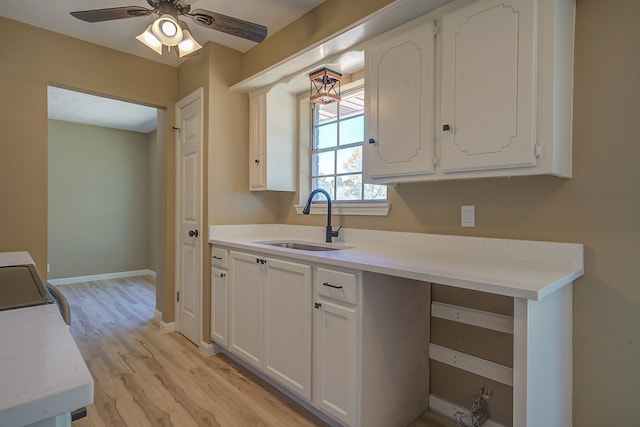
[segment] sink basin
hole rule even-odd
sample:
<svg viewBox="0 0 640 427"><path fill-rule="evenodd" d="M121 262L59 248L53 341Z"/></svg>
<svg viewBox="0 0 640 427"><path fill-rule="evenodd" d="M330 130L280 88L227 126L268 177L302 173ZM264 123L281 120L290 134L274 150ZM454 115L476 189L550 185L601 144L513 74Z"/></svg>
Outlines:
<svg viewBox="0 0 640 427"><path fill-rule="evenodd" d="M306 251L332 251L346 249L350 247L344 246L337 246L330 244L321 244L309 242L289 241L258 241L257 243L272 246L290 249Z"/></svg>

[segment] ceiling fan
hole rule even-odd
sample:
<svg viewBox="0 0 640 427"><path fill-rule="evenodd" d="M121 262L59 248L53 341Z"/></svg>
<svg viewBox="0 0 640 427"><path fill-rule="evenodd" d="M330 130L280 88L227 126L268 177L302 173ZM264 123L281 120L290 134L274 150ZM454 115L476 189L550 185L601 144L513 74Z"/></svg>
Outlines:
<svg viewBox="0 0 640 427"><path fill-rule="evenodd" d="M162 46L176 46L179 56L185 56L201 48L192 36L186 23L177 19L180 15L190 17L196 24L255 42L261 42L267 37L267 28L261 25L203 9L191 10L191 4L197 0L146 0L153 9L137 6L129 6L69 12L72 16L83 21L92 23L153 15L158 17L137 39L160 54L162 54Z"/></svg>

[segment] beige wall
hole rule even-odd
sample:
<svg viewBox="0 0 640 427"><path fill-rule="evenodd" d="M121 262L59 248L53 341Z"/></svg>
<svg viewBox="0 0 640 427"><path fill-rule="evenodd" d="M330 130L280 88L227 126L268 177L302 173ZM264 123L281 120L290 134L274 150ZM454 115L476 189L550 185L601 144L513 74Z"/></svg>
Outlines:
<svg viewBox="0 0 640 427"><path fill-rule="evenodd" d="M41 275L46 278L47 247L47 84L52 84L167 109L168 123L173 123L173 112L177 94L177 69L6 19L0 17L0 36L11 43L0 43L0 91L3 101L0 107L0 127L3 131L0 143L0 194L2 198L0 205L0 251L28 250L36 262ZM161 299L164 293L173 294L173 193L166 193L160 227L163 237L158 249L163 262L158 266L158 292ZM174 158L171 144L163 156L166 181L161 183L162 193L174 180ZM164 128L160 134L167 134Z"/></svg>
<svg viewBox="0 0 640 427"><path fill-rule="evenodd" d="M62 278L147 269L149 268L150 204L150 152L149 135L141 133L53 120L49 120L48 181L48 261L51 266L48 278Z"/></svg>
<svg viewBox="0 0 640 427"><path fill-rule="evenodd" d="M398 185L388 191L392 209L387 218L344 217L339 220L345 227L585 243L585 275L574 283L574 426L637 426L637 402L640 373L640 263L637 256L640 239L640 106L640 54L640 2L633 0L577 0L575 56L573 147L574 177L568 180L551 177L528 177ZM292 205L298 196L281 196L281 221L285 223L322 225L324 218L295 215ZM476 227L472 229L460 228L460 207L463 203L476 205Z"/></svg>

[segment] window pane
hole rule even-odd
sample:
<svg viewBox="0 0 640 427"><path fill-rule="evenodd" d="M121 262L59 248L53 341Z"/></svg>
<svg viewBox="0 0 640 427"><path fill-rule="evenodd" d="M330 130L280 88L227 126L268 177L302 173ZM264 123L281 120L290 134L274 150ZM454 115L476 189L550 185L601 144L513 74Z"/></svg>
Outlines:
<svg viewBox="0 0 640 427"><path fill-rule="evenodd" d="M353 143L364 142L364 116L357 116L340 122L340 145L344 145Z"/></svg>
<svg viewBox="0 0 640 427"><path fill-rule="evenodd" d="M313 178L312 181L312 190L320 188L326 190L330 194L332 199L335 199L334 194L334 178L332 175L331 177ZM323 197L321 196L315 196L318 197Z"/></svg>
<svg viewBox="0 0 640 427"><path fill-rule="evenodd" d="M331 147L337 145L337 122L317 127L316 134L316 139L314 143L314 149L321 149Z"/></svg>
<svg viewBox="0 0 640 427"><path fill-rule="evenodd" d="M362 147L360 146L348 148L337 150L337 173L339 174L351 172L362 172Z"/></svg>
<svg viewBox="0 0 640 427"><path fill-rule="evenodd" d="M362 174L355 174L353 175L348 175L340 176L336 177L336 189L337 193L336 200L362 200Z"/></svg>
<svg viewBox="0 0 640 427"><path fill-rule="evenodd" d="M340 201L387 200L387 189L385 185L363 184L362 172L363 168L363 144L365 139L364 100L364 87L342 94L342 101L325 104L313 104L313 121L314 137L311 156L312 164L311 183L312 189L322 188L331 194L332 199Z"/></svg>
<svg viewBox="0 0 640 427"><path fill-rule="evenodd" d="M335 151L328 151L330 152L314 153L312 156L312 176L318 176L331 175L335 174Z"/></svg>
<svg viewBox="0 0 640 427"><path fill-rule="evenodd" d="M387 200L387 186L385 185L368 184L364 184L364 200Z"/></svg>

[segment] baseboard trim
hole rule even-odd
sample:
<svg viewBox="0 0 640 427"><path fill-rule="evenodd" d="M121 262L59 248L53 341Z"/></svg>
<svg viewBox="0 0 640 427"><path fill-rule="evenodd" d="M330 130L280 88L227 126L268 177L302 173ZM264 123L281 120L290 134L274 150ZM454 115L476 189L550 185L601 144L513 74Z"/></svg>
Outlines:
<svg viewBox="0 0 640 427"><path fill-rule="evenodd" d="M120 272L102 274L85 276L79 276L75 277L52 279L46 281L53 285L61 285L78 283L99 280L105 280L121 278L141 276L149 275L155 279L156 275L155 271L148 269L143 270L139 270Z"/></svg>
<svg viewBox="0 0 640 427"><path fill-rule="evenodd" d="M175 322L165 322L161 321L160 324L160 332L165 333L174 332L175 330Z"/></svg>
<svg viewBox="0 0 640 427"><path fill-rule="evenodd" d="M199 347L200 352L205 356L212 356L216 353L214 349L214 344L201 341Z"/></svg>

